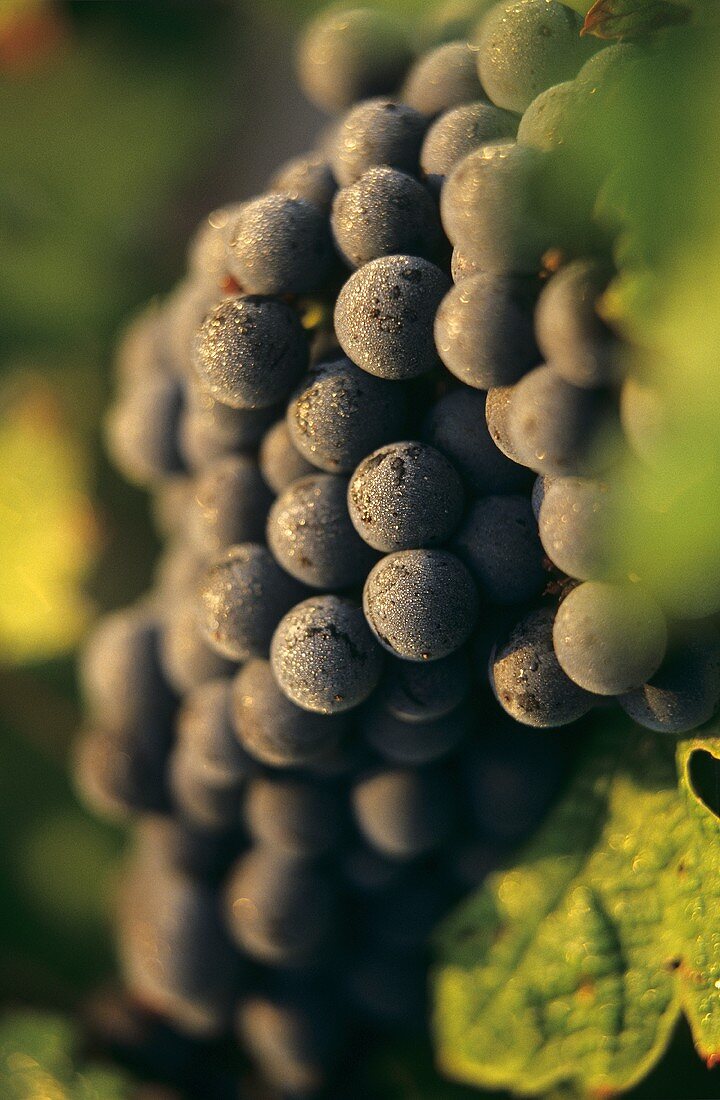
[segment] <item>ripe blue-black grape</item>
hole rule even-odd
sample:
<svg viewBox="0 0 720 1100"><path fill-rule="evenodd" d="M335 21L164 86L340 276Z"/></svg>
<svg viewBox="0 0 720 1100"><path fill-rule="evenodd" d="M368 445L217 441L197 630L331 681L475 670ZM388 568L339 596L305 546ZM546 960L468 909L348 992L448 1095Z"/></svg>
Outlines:
<svg viewBox="0 0 720 1100"><path fill-rule="evenodd" d="M580 38L582 20L578 14L557 0L512 0L507 4L499 4L486 15L479 28L477 59L479 77L490 99L499 106L522 113L540 93L550 86L574 77L582 65L599 47L592 38Z"/></svg>
<svg viewBox="0 0 720 1100"><path fill-rule="evenodd" d="M269 193L244 204L225 231L227 270L246 294L261 295L310 294L320 289L332 273L334 258L326 216L315 203L276 193Z"/></svg>
<svg viewBox="0 0 720 1100"><path fill-rule="evenodd" d="M251 957L272 966L306 966L317 961L333 942L336 930L337 900L329 879L318 867L308 860L284 855L273 848L259 847L252 850L242 858L231 872L224 889L226 917L230 933L237 944Z"/></svg>
<svg viewBox="0 0 720 1100"><path fill-rule="evenodd" d="M405 32L399 21L377 9L355 8L348 10L332 10L321 13L309 26L300 42L297 65L301 87L309 99L322 109L332 112L344 110L365 97L392 92L398 86L411 59L410 46Z"/></svg>
<svg viewBox="0 0 720 1100"><path fill-rule="evenodd" d="M426 444L414 442L399 442L387 445L374 452L362 461L350 478L347 497L350 518L356 530L369 546L384 552L435 546L447 541L461 519L464 501L463 487L458 475L449 461L441 452Z"/></svg>
<svg viewBox="0 0 720 1100"><path fill-rule="evenodd" d="M377 694L378 701L389 714L405 723L430 722L443 718L465 701L470 692L470 674L468 657L466 651L456 651L446 657L424 665L393 658L387 660L382 681Z"/></svg>
<svg viewBox="0 0 720 1100"><path fill-rule="evenodd" d="M293 199L302 199L313 203L321 209L326 210L330 209L337 187L329 165L322 155L313 153L295 157L285 163L273 176L268 190L284 194Z"/></svg>
<svg viewBox="0 0 720 1100"><path fill-rule="evenodd" d="M182 406L182 388L173 376L156 373L136 378L126 387L110 410L106 423L106 439L108 450L114 463L128 480L139 485L152 485L162 478L183 468L175 432Z"/></svg>
<svg viewBox="0 0 720 1100"><path fill-rule="evenodd" d="M346 358L341 357L322 363L310 370L288 403L287 424L291 439L298 452L314 466L331 473L350 473L366 454L392 439L400 437L405 429L408 413L406 392L403 387L371 376Z"/></svg>
<svg viewBox="0 0 720 1100"><path fill-rule="evenodd" d="M521 495L490 496L475 501L471 504L463 523L453 540L453 549L469 569L477 585L481 598L495 604L515 604L527 602L541 593L546 578L543 563L543 552L529 498Z"/></svg>
<svg viewBox="0 0 720 1100"><path fill-rule="evenodd" d="M163 673L171 687L181 695L206 682L222 676L231 674L235 667L234 662L220 655L205 639L198 619L194 582L187 595L179 599L176 590L174 599L164 615L159 642L159 657ZM196 581L200 579L204 571L202 566L197 574Z"/></svg>
<svg viewBox="0 0 720 1100"><path fill-rule="evenodd" d="M572 476L596 473L606 466L613 453L614 414L606 394L577 387L565 381L552 365L544 365L534 369L522 378L513 389L507 413L507 428L510 445L522 463L537 472L554 477Z"/></svg>
<svg viewBox="0 0 720 1100"><path fill-rule="evenodd" d="M229 1022L241 979L241 962L222 928L214 890L193 878L158 866L158 860L150 855L133 867L120 892L119 921L119 947L122 970L130 991L145 1003L171 1020L185 1032L202 1037L213 1037L223 1033Z"/></svg>
<svg viewBox="0 0 720 1100"><path fill-rule="evenodd" d="M355 531L348 510L348 483L346 478L331 474L314 472L294 482L277 498L269 514L266 535L268 545L277 562L290 574L308 586L324 590L341 589L361 584L377 557Z"/></svg>
<svg viewBox="0 0 720 1100"><path fill-rule="evenodd" d="M462 382L472 387L485 390L514 383L536 364L540 358L533 331L533 310L536 294L535 279L487 274L481 274L464 280L447 294L435 317L435 339L437 351L448 370Z"/></svg>
<svg viewBox="0 0 720 1100"><path fill-rule="evenodd" d="M610 482L577 478L557 478L545 487L538 515L539 534L545 552L555 566L572 577L581 580L597 580L609 578L621 571L621 548L622 516L620 495Z"/></svg>
<svg viewBox="0 0 720 1100"><path fill-rule="evenodd" d="M333 173L340 187L346 187L358 180L368 169L384 165L415 175L418 171L420 150L428 122L421 113L400 102L385 98L371 98L356 104L345 116L335 133L335 146L331 162Z"/></svg>
<svg viewBox="0 0 720 1100"><path fill-rule="evenodd" d="M176 724L177 743L188 757L195 758L205 774L229 781L242 781L252 770L251 763L236 738L232 721L232 680L228 678L211 680L196 687L187 694L177 715Z"/></svg>
<svg viewBox="0 0 720 1100"><path fill-rule="evenodd" d="M113 730L134 730L141 736L152 737L153 731L167 726L172 712L173 699L161 668L159 656L159 622L150 608L139 606L108 615L97 626L85 644L80 660L79 672L86 706L93 720L105 728Z"/></svg>
<svg viewBox="0 0 720 1100"><path fill-rule="evenodd" d="M514 137L518 126L517 116L484 101L463 104L443 113L427 131L420 154L420 166L429 186L436 192L440 191L445 179L456 165L467 155L490 142Z"/></svg>
<svg viewBox="0 0 720 1100"><path fill-rule="evenodd" d="M484 97L484 92L478 78L475 53L467 41L458 40L442 44L418 58L409 71L401 90L400 99L427 117L432 118L455 107Z"/></svg>
<svg viewBox="0 0 720 1100"><path fill-rule="evenodd" d="M278 495L295 480L313 472L315 468L306 458L302 456L293 443L287 423L282 419L266 432L261 441L259 452L259 464L262 475L269 488Z"/></svg>
<svg viewBox="0 0 720 1100"><path fill-rule="evenodd" d="M720 634L715 626L709 622L695 622L684 624L675 624L670 633L668 648L662 663L650 680L640 687L619 697L619 703L628 715L641 726L659 732L674 734L687 733L705 723L716 713L720 699Z"/></svg>
<svg viewBox="0 0 720 1100"><path fill-rule="evenodd" d="M382 559L372 570L365 584L363 595L363 606L367 620L380 643L393 654L407 660L418 661L436 660L446 656L464 644L473 632L478 618L478 593L470 573L456 556L443 550L423 550L398 551Z"/></svg>
<svg viewBox="0 0 720 1100"><path fill-rule="evenodd" d="M381 256L393 254L416 255L432 259L438 251L441 239L441 230L436 204L425 187L416 179L406 173L390 167L376 167L368 170L357 181L337 192L333 205L331 223L337 247L349 265L356 268Z"/></svg>
<svg viewBox="0 0 720 1100"><path fill-rule="evenodd" d="M241 842L239 836L226 833L215 833L196 829L174 816L162 815L146 816L136 824L139 850L152 850L160 866L213 886L219 883L237 856Z"/></svg>
<svg viewBox="0 0 720 1100"><path fill-rule="evenodd" d="M491 684L498 701L506 712L515 720L529 726L543 728L554 728L574 722L588 712L593 704L593 697L572 681L560 667L553 648L553 633L554 611L550 608L542 608L532 612L514 626L507 637L500 640L492 655L490 669Z"/></svg>
<svg viewBox="0 0 720 1100"><path fill-rule="evenodd" d="M227 455L204 468L195 480L188 510L186 532L196 549L207 557L215 555L236 543L261 541L264 534L266 516L273 497L261 475L256 459L248 455Z"/></svg>
<svg viewBox="0 0 720 1100"><path fill-rule="evenodd" d="M189 827L204 831L220 833L237 832L241 822L241 801L242 779L221 774L205 766L203 762L181 745L176 745L168 759L168 785L174 813Z"/></svg>
<svg viewBox="0 0 720 1100"><path fill-rule="evenodd" d="M191 386L186 396L186 400L178 426L178 440L184 461L191 470L200 470L217 459L236 452L255 448L265 432L278 416L278 408L270 407L249 409L233 408L213 398L211 394L197 386Z"/></svg>
<svg viewBox="0 0 720 1100"><path fill-rule="evenodd" d="M617 340L601 319L597 311L597 302L607 284L608 275L601 265L588 261L574 261L561 269L547 284L539 299L536 314L536 332L539 345L545 357L553 366L560 376L573 385L591 388L609 385L619 380L621 365Z"/></svg>
<svg viewBox="0 0 720 1100"><path fill-rule="evenodd" d="M556 243L557 232L543 212L539 201L544 163L541 153L530 147L508 141L488 143L460 160L447 178L441 197L441 212L444 229L454 246L484 271L509 274L536 273L539 269L543 253Z"/></svg>
<svg viewBox="0 0 720 1100"><path fill-rule="evenodd" d="M353 274L340 291L335 308L335 326L338 339L346 355L361 368L372 375L394 381L409 379L425 373L437 365L438 359L433 338L433 324L436 311L450 284L446 275L435 265L422 258L402 255L380 257L365 265Z"/></svg>
<svg viewBox="0 0 720 1100"><path fill-rule="evenodd" d="M352 791L352 806L357 826L368 844L382 854L396 860L411 860L439 848L451 836L456 824L456 807L452 787L444 772L431 768L419 769L415 768L385 767L372 772L358 779Z"/></svg>
<svg viewBox="0 0 720 1100"><path fill-rule="evenodd" d="M208 641L223 656L240 661L267 656L272 634L281 618L303 593L302 586L279 567L268 550L262 545L245 543L230 548L210 564L199 586L198 601L199 622Z"/></svg>
<svg viewBox="0 0 720 1100"><path fill-rule="evenodd" d="M274 995L269 993L256 994L242 1000L237 1013L238 1035L266 1079L286 1097L314 1096L322 1089L338 1057L342 1034L341 1012L332 997L303 989Z"/></svg>
<svg viewBox="0 0 720 1100"><path fill-rule="evenodd" d="M422 438L447 456L462 478L468 491L476 495L511 492L527 487L530 480L528 473L499 450L486 425L486 394L463 386L448 393L433 405L424 422Z"/></svg>
<svg viewBox="0 0 720 1100"><path fill-rule="evenodd" d="M321 714L335 714L351 709L365 701L377 685L382 670L382 655L367 625L361 609L351 601L331 595L323 595L306 600L295 607L282 619L272 639L271 658L274 673L281 688L288 698L302 708Z"/></svg>
<svg viewBox="0 0 720 1100"><path fill-rule="evenodd" d="M270 776L252 779L247 788L244 805L245 822L251 837L255 843L269 846L290 856L321 856L338 847L343 835L343 813L337 793L330 788L305 780Z"/></svg>
<svg viewBox="0 0 720 1100"><path fill-rule="evenodd" d="M359 720L359 727L368 745L382 758L390 763L408 766L417 766L433 762L447 756L457 748L472 728L471 714L466 708L460 707L441 717L424 721L407 722L392 715L379 704L371 703Z"/></svg>
<svg viewBox="0 0 720 1100"><path fill-rule="evenodd" d="M332 756L345 729L344 717L314 714L297 706L281 691L268 661L252 660L239 670L233 684L232 716L236 735L241 745L253 758L272 767L281 768L308 766Z"/></svg>
<svg viewBox="0 0 720 1100"><path fill-rule="evenodd" d="M166 780L166 759L169 746L169 731L157 731L160 735L155 738L131 728L108 730L100 728L81 733L75 748L73 764L74 779L80 798L98 815L113 821L122 821L130 815L138 813L166 813L169 807Z"/></svg>
<svg viewBox="0 0 720 1100"><path fill-rule="evenodd" d="M664 616L652 598L637 585L622 585L588 580L572 590L559 607L553 630L555 652L562 669L576 684L598 695L617 695L642 685L656 673L664 657L667 639L667 629Z"/></svg>
<svg viewBox="0 0 720 1100"><path fill-rule="evenodd" d="M223 300L205 319L196 334L193 357L194 366L201 384L215 399L234 408L243 409L266 408L285 398L307 367L308 359L307 339L297 314L281 300L255 295L244 295Z"/></svg>

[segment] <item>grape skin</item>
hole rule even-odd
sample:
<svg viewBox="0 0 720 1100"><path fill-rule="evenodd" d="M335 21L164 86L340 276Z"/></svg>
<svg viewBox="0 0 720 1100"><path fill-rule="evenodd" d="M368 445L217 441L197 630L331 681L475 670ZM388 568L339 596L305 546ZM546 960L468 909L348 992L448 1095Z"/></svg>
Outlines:
<svg viewBox="0 0 720 1100"><path fill-rule="evenodd" d="M437 352L448 370L463 383L478 389L489 390L494 387L512 385L536 364L540 358L534 335L533 315L536 287L534 279L480 274L465 279L445 296L436 314L434 330Z"/></svg>
<svg viewBox="0 0 720 1100"><path fill-rule="evenodd" d="M329 594L306 600L292 609L281 621L272 639L271 658L274 673L281 688L288 698L302 708L321 714L336 714L351 709L366 700L377 685L381 672L381 653L366 624L361 609L350 601Z"/></svg>
<svg viewBox="0 0 720 1100"><path fill-rule="evenodd" d="M441 216L444 229L452 244L484 271L500 274L534 274L539 270L543 253L557 242L557 230L543 212L540 201L544 161L540 151L511 141L487 144L470 153L456 164L447 179L441 195Z"/></svg>
<svg viewBox="0 0 720 1100"><path fill-rule="evenodd" d="M487 102L481 101L461 105L445 112L431 125L426 134L420 154L420 165L428 185L434 193L439 194L446 177L464 157L484 145L502 138L513 138L517 130L518 120L516 115L502 110Z"/></svg>
<svg viewBox="0 0 720 1100"><path fill-rule="evenodd" d="M410 175L387 166L370 169L351 185L338 191L333 204L331 223L337 248L350 267L357 268L381 256L396 254L416 255L430 259L435 257L440 245L441 231L436 205L425 187Z"/></svg>
<svg viewBox="0 0 720 1100"><path fill-rule="evenodd" d="M221 303L205 318L197 333L194 346L193 361L201 385L218 401L237 409L266 408L285 398L307 367L308 359L307 342L297 315L284 302L256 295L231 298Z"/></svg>
<svg viewBox="0 0 720 1100"><path fill-rule="evenodd" d="M267 549L259 544L246 543L231 547L208 567L199 587L198 608L199 622L207 640L222 656L238 661L267 656L271 638L277 624L283 615L303 593L302 586L278 566Z"/></svg>
<svg viewBox="0 0 720 1100"><path fill-rule="evenodd" d="M508 637L495 650L491 659L491 684L498 702L513 719L528 726L540 728L555 728L574 722L587 713L593 705L593 697L573 682L563 671L559 664L553 648L553 632L554 612L547 607L533 612L515 625Z"/></svg>
<svg viewBox="0 0 720 1100"><path fill-rule="evenodd" d="M539 299L535 318L538 343L545 357L566 381L577 386L592 388L613 384L620 379L621 369L619 350L611 332L603 323L597 311L597 301L607 285L607 272L599 265L590 261L574 261L563 268L548 282Z"/></svg>
<svg viewBox="0 0 720 1100"><path fill-rule="evenodd" d="M241 746L249 755L261 763L274 768L288 768L307 767L324 760L331 759L346 728L343 716L329 716L311 713L292 702L284 693L278 684L269 661L255 659L246 663L237 673L232 686L232 720L235 732Z"/></svg>
<svg viewBox="0 0 720 1100"><path fill-rule="evenodd" d="M606 696L622 694L648 681L658 669L664 656L667 640L667 627L662 613L652 599L636 585L616 585L604 582L586 581L571 591L559 607L553 630L554 646L558 661L566 674L578 685L593 693Z"/></svg>
<svg viewBox="0 0 720 1100"><path fill-rule="evenodd" d="M229 224L225 232L227 269L245 293L259 295L310 294L320 289L332 273L333 255L331 240L323 211L312 202L276 193L269 193L242 205L239 213Z"/></svg>
<svg viewBox="0 0 720 1100"><path fill-rule="evenodd" d="M479 77L491 100L500 107L522 113L539 94L549 87L574 77L582 65L598 48L596 41L580 37L582 21L576 12L556 0L512 0L507 4L499 4L490 11L480 25L477 60Z"/></svg>
<svg viewBox="0 0 720 1100"><path fill-rule="evenodd" d="M467 569L454 554L439 550L407 550L390 554L377 563L367 578L363 593L363 608L368 622L381 645L396 656L413 661L431 661L447 656L466 642L474 630L478 615L478 597L477 590Z"/></svg>
<svg viewBox="0 0 720 1100"><path fill-rule="evenodd" d="M453 540L453 548L472 574L482 598L494 604L517 604L527 602L541 593L546 577L543 566L543 553L530 503L527 497L519 495L495 496L490 495L474 502L469 508L463 524Z"/></svg>
<svg viewBox="0 0 720 1100"><path fill-rule="evenodd" d="M331 473L350 473L364 456L391 439L402 435L408 415L406 394L403 386L370 376L345 357L322 363L312 369L292 396L287 408L287 425L291 440L301 455L314 466Z"/></svg>
<svg viewBox="0 0 720 1100"><path fill-rule="evenodd" d="M400 99L424 115L431 118L459 105L484 97L484 92L478 78L475 54L467 42L458 40L440 45L419 58L410 69L400 92Z"/></svg>
<svg viewBox="0 0 720 1100"><path fill-rule="evenodd" d="M379 258L366 264L352 275L340 291L335 308L335 326L338 339L346 355L362 369L375 376L394 381L400 381L416 377L432 369L438 361L433 338L433 325L435 313L450 285L446 275L436 266L421 258L405 255L395 255Z"/></svg>
<svg viewBox="0 0 720 1100"><path fill-rule="evenodd" d="M380 11L368 8L356 8L351 10L322 12L308 27L299 45L297 60L298 73L302 89L310 100L322 109L331 112L343 110L365 97L392 92L399 83L411 57L409 44L400 23Z"/></svg>
<svg viewBox="0 0 720 1100"><path fill-rule="evenodd" d="M331 162L334 175L340 187L347 187L360 178L368 169L384 165L414 175L418 174L420 149L428 122L419 111L392 99L374 98L356 104L344 118L336 134L336 143Z"/></svg>
<svg viewBox="0 0 720 1100"><path fill-rule="evenodd" d="M377 557L353 528L347 505L348 483L346 479L336 475L315 472L310 475L295 481L277 498L269 514L266 534L268 545L279 565L298 580L311 587L323 590L343 589L362 583Z"/></svg>
<svg viewBox="0 0 720 1100"><path fill-rule="evenodd" d="M380 853L398 860L409 860L432 851L444 843L452 833L456 820L451 790L443 773L427 769L387 768L367 775L358 781L352 792L352 803L357 824L368 843Z"/></svg>
<svg viewBox="0 0 720 1100"><path fill-rule="evenodd" d="M292 482L313 472L315 467L294 447L287 423L281 419L271 427L263 437L260 445L259 458L260 471L267 485L275 494L280 495Z"/></svg>
<svg viewBox="0 0 720 1100"><path fill-rule="evenodd" d="M486 410L489 404L489 394L465 387L461 387L446 394L438 400L428 414L423 425L422 438L447 456L462 478L468 491L477 496L518 491L528 486L530 479L527 471L510 459L498 447L486 425Z"/></svg>
<svg viewBox="0 0 720 1100"><path fill-rule="evenodd" d="M660 667L647 683L631 692L619 696L618 701L625 712L639 725L657 732L672 734L683 734L695 729L711 719L717 710L720 699L720 634L715 626L707 621L687 624L675 624L672 630L666 654Z"/></svg>
<svg viewBox="0 0 720 1100"><path fill-rule="evenodd" d="M464 494L459 476L442 453L422 443L402 442L388 445L372 453L360 463L350 479L347 491L349 515L355 529L370 547L383 552L434 546L446 542L459 522L463 512Z"/></svg>
<svg viewBox="0 0 720 1100"><path fill-rule="evenodd" d="M195 480L186 519L186 534L199 554L209 557L219 553L236 543L260 541L263 537L265 520L272 498L254 458L246 455L228 455L207 466Z"/></svg>
<svg viewBox="0 0 720 1100"><path fill-rule="evenodd" d="M608 579L622 571L622 563L619 550L622 516L617 492L606 482L575 478L557 478L546 486L538 516L539 535L546 553L557 567L570 576L580 580L595 580Z"/></svg>
<svg viewBox="0 0 720 1100"><path fill-rule="evenodd" d="M521 461L536 472L553 477L572 476L596 473L605 466L614 449L610 446L614 425L611 407L604 393L579 388L566 382L550 364L536 368L523 377L513 389L507 415L507 428L510 445Z"/></svg>

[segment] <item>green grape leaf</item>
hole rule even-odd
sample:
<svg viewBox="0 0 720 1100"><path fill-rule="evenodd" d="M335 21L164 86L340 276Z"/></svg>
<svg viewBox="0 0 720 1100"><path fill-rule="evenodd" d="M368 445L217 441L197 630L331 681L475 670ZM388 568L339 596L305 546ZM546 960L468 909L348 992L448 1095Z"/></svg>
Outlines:
<svg viewBox="0 0 720 1100"><path fill-rule="evenodd" d="M678 0L597 0L587 12L580 34L590 34L605 40L611 40L644 36L662 27L686 23L691 17L691 8Z"/></svg>
<svg viewBox="0 0 720 1100"><path fill-rule="evenodd" d="M4 1100L38 1100L42 1097L48 1100L130 1100L135 1088L125 1073L113 1068L78 1061L76 1054L78 1036L76 1026L60 1015L27 1011L9 1011L0 1017L0 1094Z"/></svg>
<svg viewBox="0 0 720 1100"><path fill-rule="evenodd" d="M720 1056L720 773L720 738L681 741L675 762L670 744L620 722L589 737L586 754L568 791L517 866L494 874L438 931L434 976L434 1034L439 1065L450 1077L485 1088L508 1088L521 1095L537 1095L557 1086L575 1087L590 1095L607 1096L642 1079L664 1051L681 1012L687 1017L697 1050L711 1067Z"/></svg>

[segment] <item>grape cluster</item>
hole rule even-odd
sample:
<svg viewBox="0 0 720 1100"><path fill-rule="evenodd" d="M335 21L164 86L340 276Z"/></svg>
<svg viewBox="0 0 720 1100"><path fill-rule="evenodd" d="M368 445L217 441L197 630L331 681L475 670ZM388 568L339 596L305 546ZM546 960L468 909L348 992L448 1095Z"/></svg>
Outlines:
<svg viewBox="0 0 720 1100"><path fill-rule="evenodd" d="M605 85L635 61L635 48L599 45L579 36L579 17L556 0L518 0L492 7L484 0L453 1L426 21L419 57L402 31L381 11L360 9L318 17L300 45L299 75L308 97L338 116L317 149L279 169L265 194L211 213L190 244L187 275L165 303L147 310L128 331L117 358L118 394L107 429L113 458L128 478L150 489L165 545L152 591L135 607L107 616L88 644L82 667L89 725L78 746L79 785L96 807L141 817L119 914L120 953L130 992L186 1034L207 1038L233 1031L267 1080L283 1095L311 1096L322 1090L362 1029L423 1027L428 934L443 914L538 823L563 778L568 745L559 731L613 696L636 723L676 734L707 721L720 698L720 637L704 606L692 622L670 621L651 587L617 549L624 504L615 473L637 423L621 342L599 317L598 302L613 272L606 245L590 248L588 228L539 201L544 174L575 108L596 109Z"/></svg>

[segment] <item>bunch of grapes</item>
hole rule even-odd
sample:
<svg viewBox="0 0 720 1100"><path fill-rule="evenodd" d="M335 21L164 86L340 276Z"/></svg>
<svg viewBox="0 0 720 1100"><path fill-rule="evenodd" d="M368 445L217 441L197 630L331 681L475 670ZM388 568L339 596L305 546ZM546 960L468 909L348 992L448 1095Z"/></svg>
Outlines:
<svg viewBox="0 0 720 1100"><path fill-rule="evenodd" d="M291 1096L317 1094L370 1033L424 1028L428 936L444 913L535 827L556 792L586 715L615 699L637 723L676 734L707 721L720 698L720 638L701 593L683 609L664 606L622 552L619 464L657 429L640 380L627 376L627 350L600 317L597 304L613 274L611 236L585 208L563 208L546 183L579 113L597 111L642 51L581 38L579 17L556 0L525 0L494 6L474 0L445 7L426 23L416 57L405 32L379 10L331 12L312 23L299 48L299 72L306 95L335 116L317 148L279 168L265 194L212 212L190 243L187 275L166 301L142 314L121 343L108 439L117 467L151 491L164 547L152 591L135 606L104 618L87 647L82 667L89 726L78 747L78 781L93 806L137 816L136 843L118 906L120 955L128 988L137 999L192 1037L234 1034L273 1088Z"/></svg>

